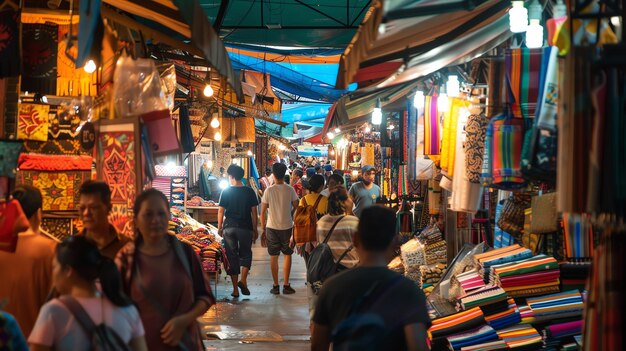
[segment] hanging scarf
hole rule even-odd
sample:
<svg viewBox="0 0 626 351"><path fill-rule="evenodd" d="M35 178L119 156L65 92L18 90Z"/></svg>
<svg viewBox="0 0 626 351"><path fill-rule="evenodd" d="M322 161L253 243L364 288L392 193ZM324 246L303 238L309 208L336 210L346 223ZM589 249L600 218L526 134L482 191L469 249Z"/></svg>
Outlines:
<svg viewBox="0 0 626 351"><path fill-rule="evenodd" d="M437 96L426 96L425 100L424 135L424 154L429 156L435 163L439 163L439 158L441 147L441 134L442 136L441 125L439 119L439 112L437 108Z"/></svg>
<svg viewBox="0 0 626 351"><path fill-rule="evenodd" d="M517 118L535 118L535 111L539 98L540 82L540 74L542 67L542 60L544 52L542 48L537 49L519 48L517 49L510 49L505 52L505 57L506 75L509 91L509 97L513 114Z"/></svg>
<svg viewBox="0 0 626 351"><path fill-rule="evenodd" d="M509 117L502 115L494 118L492 124L493 128L492 143L492 166L493 186L502 189L517 189L523 187L525 183L521 171L521 158L524 130L524 121L521 119Z"/></svg>

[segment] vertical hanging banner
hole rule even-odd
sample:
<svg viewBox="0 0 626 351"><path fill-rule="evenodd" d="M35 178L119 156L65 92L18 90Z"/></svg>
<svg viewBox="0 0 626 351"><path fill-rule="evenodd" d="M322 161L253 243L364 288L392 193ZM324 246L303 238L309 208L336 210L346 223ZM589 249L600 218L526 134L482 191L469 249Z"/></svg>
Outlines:
<svg viewBox="0 0 626 351"><path fill-rule="evenodd" d="M49 105L35 104L24 103L20 105L19 109L17 138L21 140L26 140L47 141L48 137Z"/></svg>

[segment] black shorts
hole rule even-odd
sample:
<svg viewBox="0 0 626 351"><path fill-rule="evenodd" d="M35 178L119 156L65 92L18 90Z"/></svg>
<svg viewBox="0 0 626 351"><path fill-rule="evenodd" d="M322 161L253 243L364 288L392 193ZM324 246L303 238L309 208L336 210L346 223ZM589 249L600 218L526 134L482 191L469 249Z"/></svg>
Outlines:
<svg viewBox="0 0 626 351"><path fill-rule="evenodd" d="M292 228L284 230L279 230L268 228L266 228L266 235L268 252L270 256L278 256L281 252L285 255L292 255L294 251L290 246L290 241L292 234Z"/></svg>

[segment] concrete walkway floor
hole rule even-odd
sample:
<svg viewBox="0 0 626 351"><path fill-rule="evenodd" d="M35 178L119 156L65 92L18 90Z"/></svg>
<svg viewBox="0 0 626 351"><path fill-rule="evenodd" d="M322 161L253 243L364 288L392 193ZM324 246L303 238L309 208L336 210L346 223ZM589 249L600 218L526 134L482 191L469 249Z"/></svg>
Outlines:
<svg viewBox="0 0 626 351"><path fill-rule="evenodd" d="M306 273L304 260L294 253L290 282L296 293L292 295L282 295L283 276L282 269L283 255L279 259L279 282L281 286L281 295L273 295L269 293L273 283L270 270L270 258L266 249L260 246L260 240L253 247L253 261L248 283L251 295L247 296L242 295L237 299L231 298L232 286L229 277L224 273L220 276L217 288L217 305L213 307L199 320L204 335L219 332L229 335L227 340L209 339L205 341L206 350L297 350L310 350L309 331L308 303L305 282ZM282 341L253 341L249 343L241 340L243 331L250 331L249 335L258 340L265 336L275 340L282 338Z"/></svg>

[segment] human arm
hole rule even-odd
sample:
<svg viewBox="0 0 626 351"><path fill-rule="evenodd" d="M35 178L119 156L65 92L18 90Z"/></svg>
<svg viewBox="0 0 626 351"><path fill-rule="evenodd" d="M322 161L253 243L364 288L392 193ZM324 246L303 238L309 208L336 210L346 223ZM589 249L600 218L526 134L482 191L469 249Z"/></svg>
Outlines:
<svg viewBox="0 0 626 351"><path fill-rule="evenodd" d="M403 327L407 346L409 351L425 351L429 349L427 342L427 335L426 326L422 323L415 323L407 325Z"/></svg>
<svg viewBox="0 0 626 351"><path fill-rule="evenodd" d="M311 339L311 351L328 351L330 346L330 329L327 325L323 325L314 323L313 331Z"/></svg>
<svg viewBox="0 0 626 351"><path fill-rule="evenodd" d="M218 227L217 225L218 230L218 234L220 234L221 235L223 231L223 226L224 218L225 208L220 206L218 210Z"/></svg>
<svg viewBox="0 0 626 351"><path fill-rule="evenodd" d="M266 239L267 211L268 207L268 203L263 202L261 206L261 213L260 217L262 233L261 234L261 245L264 247L268 246L267 245Z"/></svg>
<svg viewBox="0 0 626 351"><path fill-rule="evenodd" d="M256 206L255 206L251 208L252 210L251 214L252 220L253 239L252 242L255 243L258 238L259 235L258 230L258 211Z"/></svg>
<svg viewBox="0 0 626 351"><path fill-rule="evenodd" d="M129 345L132 351L148 351L147 344L144 336L141 336L131 339Z"/></svg>

